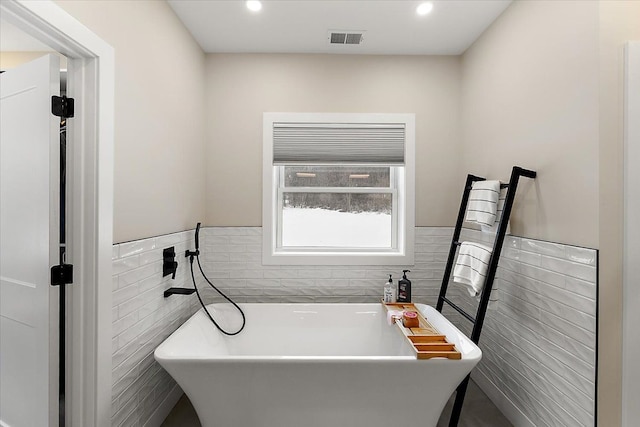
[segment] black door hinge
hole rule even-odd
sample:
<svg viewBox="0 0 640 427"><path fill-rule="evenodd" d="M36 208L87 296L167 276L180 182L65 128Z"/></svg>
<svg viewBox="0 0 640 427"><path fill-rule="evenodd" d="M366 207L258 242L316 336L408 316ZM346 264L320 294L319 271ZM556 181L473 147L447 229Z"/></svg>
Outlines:
<svg viewBox="0 0 640 427"><path fill-rule="evenodd" d="M59 117L66 118L70 118L74 117L74 98L68 98L65 96L60 97L58 96L52 96L52 114Z"/></svg>
<svg viewBox="0 0 640 427"><path fill-rule="evenodd" d="M62 265L53 266L51 269L51 286L56 286L73 283L73 265L69 264L60 264Z"/></svg>

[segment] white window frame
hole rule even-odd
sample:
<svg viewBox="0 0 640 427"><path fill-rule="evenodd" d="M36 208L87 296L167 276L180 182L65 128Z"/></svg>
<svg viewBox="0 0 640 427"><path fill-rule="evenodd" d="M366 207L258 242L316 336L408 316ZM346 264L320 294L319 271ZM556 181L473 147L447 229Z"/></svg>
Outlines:
<svg viewBox="0 0 640 427"><path fill-rule="evenodd" d="M411 265L414 261L415 194L415 114L380 114L366 113L362 114L340 113L264 113L263 118L263 264L268 265ZM400 123L405 125L405 162L403 167L391 166L391 186L382 188L360 187L339 189L332 187L283 187L282 167L273 165L273 125L280 122L356 124L360 123L377 124ZM376 193L392 193L392 248L298 248L283 248L277 231L282 229L282 197L283 192Z"/></svg>

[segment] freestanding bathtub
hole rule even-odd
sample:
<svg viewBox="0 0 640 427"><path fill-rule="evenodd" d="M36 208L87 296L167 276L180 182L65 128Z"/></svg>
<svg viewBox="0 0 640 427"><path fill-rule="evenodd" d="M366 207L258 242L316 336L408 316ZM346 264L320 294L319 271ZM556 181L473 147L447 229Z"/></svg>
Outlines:
<svg viewBox="0 0 640 427"><path fill-rule="evenodd" d="M189 397L204 427L379 427L406 426L435 427L447 400L460 382L481 359L481 350L431 306L416 304L425 317L463 354L461 360L436 359L418 360L398 328L387 324L385 308L380 304L242 304L247 320L246 328L239 336L227 337L219 333L201 309L155 349L155 358L173 377ZM238 326L240 315L228 304L212 304L207 307L217 320L231 330Z"/></svg>

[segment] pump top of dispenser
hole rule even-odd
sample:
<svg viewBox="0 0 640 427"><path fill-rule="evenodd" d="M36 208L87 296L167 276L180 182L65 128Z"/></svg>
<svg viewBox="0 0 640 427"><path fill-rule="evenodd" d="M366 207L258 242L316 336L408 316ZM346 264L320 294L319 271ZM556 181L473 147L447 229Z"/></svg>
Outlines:
<svg viewBox="0 0 640 427"><path fill-rule="evenodd" d="M408 272L410 272L410 270L403 270L403 279L407 279L406 274Z"/></svg>

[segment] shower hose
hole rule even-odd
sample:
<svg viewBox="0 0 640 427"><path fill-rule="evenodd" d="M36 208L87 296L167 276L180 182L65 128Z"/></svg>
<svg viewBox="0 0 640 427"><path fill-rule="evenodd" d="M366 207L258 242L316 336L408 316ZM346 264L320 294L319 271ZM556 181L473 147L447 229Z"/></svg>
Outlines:
<svg viewBox="0 0 640 427"><path fill-rule="evenodd" d="M203 270L199 258L199 234L201 223L198 223L196 228L195 243L195 252L187 251L187 255L190 259L190 270L195 292L202 307L207 316L220 332L228 336L233 336L239 334L244 329L246 322L246 318L242 309L230 298L220 290L208 279ZM232 332L227 331L220 326L213 317L205 305L202 299L197 286L193 268L194 258L197 262L198 267L202 275L208 284L220 295L230 303L238 310L242 317L242 324L238 331Z"/></svg>

